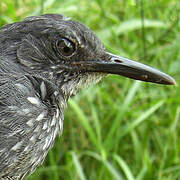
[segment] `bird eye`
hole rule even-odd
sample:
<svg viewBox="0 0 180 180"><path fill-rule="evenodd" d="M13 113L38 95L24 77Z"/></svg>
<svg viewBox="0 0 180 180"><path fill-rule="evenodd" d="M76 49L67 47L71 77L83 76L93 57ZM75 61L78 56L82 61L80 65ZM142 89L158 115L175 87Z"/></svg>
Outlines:
<svg viewBox="0 0 180 180"><path fill-rule="evenodd" d="M63 38L59 40L58 40L56 44L58 51L62 54L60 55L66 56L70 56L74 53L75 49L75 47L74 43L67 39Z"/></svg>

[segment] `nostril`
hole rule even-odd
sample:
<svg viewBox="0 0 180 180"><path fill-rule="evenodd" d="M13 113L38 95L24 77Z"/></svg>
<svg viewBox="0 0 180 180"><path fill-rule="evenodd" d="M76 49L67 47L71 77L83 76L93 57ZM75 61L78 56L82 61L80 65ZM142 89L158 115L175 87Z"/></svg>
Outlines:
<svg viewBox="0 0 180 180"><path fill-rule="evenodd" d="M122 61L118 59L113 60L118 63L122 63Z"/></svg>

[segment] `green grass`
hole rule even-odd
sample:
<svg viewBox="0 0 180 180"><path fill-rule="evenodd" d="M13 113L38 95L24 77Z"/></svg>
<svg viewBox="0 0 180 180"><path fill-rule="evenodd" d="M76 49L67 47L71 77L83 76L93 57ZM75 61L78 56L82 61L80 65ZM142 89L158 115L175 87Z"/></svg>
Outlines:
<svg viewBox="0 0 180 180"><path fill-rule="evenodd" d="M176 180L180 179L180 97L180 86L172 87L133 81L126 78L115 76L109 76L97 85L82 91L76 96L70 99L68 107L65 114L64 131L62 137L57 137L55 145L48 155L45 161L29 179L32 180L55 180L59 179L76 180L107 180L112 179L143 180ZM44 13L61 13L85 24L93 30L103 42L108 50L119 55L127 57L150 65L170 74L180 83L180 23L179 19L180 5L179 0L158 0L154 1L128 0L46 0L28 0L24 1L12 0L1 0L0 5L0 25L16 21L22 19L26 16Z"/></svg>

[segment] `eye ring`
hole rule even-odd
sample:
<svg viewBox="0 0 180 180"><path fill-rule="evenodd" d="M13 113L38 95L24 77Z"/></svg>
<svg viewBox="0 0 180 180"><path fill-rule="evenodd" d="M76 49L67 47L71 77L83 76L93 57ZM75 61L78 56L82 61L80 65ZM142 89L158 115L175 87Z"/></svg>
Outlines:
<svg viewBox="0 0 180 180"><path fill-rule="evenodd" d="M62 38L56 41L56 47L58 51L62 56L67 56L65 57L72 56L74 54L75 50L75 44L73 42L66 38Z"/></svg>

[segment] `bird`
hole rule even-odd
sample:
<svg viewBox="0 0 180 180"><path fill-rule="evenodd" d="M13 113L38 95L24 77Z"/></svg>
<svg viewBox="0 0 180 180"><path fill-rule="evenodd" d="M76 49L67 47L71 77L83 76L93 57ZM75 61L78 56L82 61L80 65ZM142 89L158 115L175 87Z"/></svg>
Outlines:
<svg viewBox="0 0 180 180"><path fill-rule="evenodd" d="M119 75L133 79L149 82L168 85L175 85L176 83L172 77L158 70L146 65L140 63L108 52L96 35L87 27L81 23L70 19L60 14L45 14L37 16L30 16L21 21L2 26L0 30L0 125L0 179L5 180L15 180L28 178L44 160L55 141L56 135L62 135L64 118L64 111L67 106L68 99L78 93L80 89L85 88L100 81L101 79L109 74Z"/></svg>

